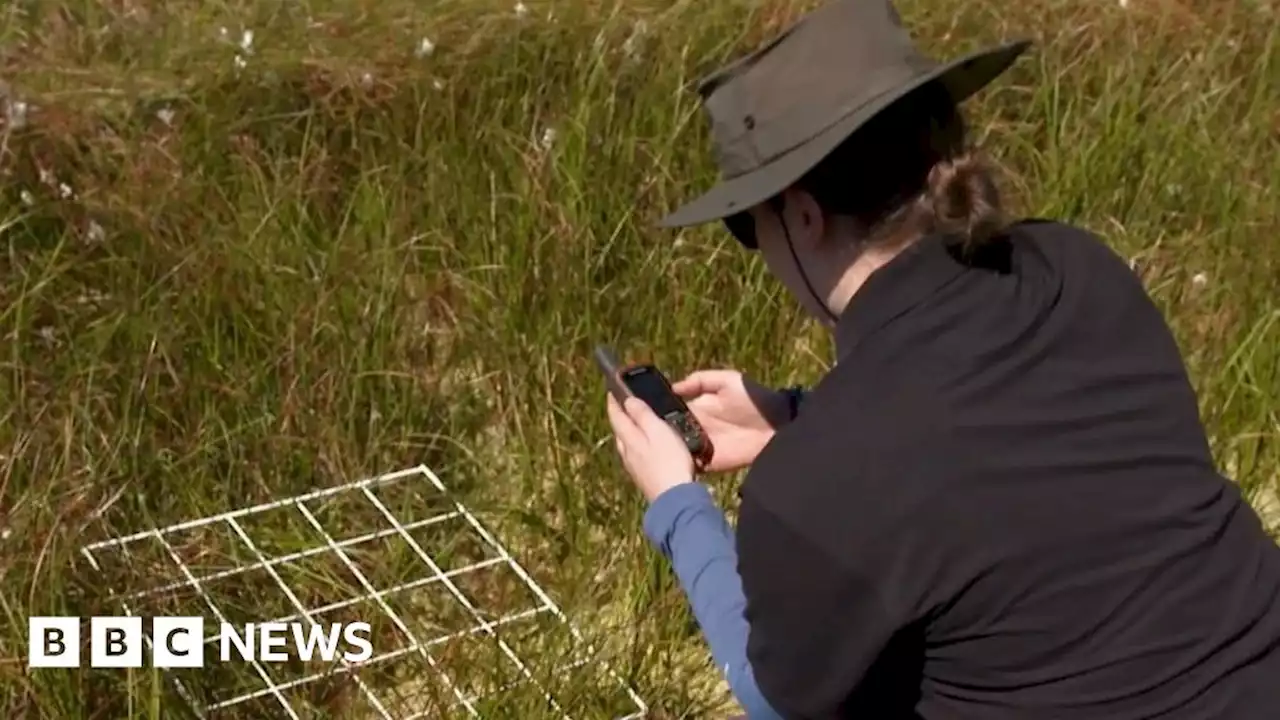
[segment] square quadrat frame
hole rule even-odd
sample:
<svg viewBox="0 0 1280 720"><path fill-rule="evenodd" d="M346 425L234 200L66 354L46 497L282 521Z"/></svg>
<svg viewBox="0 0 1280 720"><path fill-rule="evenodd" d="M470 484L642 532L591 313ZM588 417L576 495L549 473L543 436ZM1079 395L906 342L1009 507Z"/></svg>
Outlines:
<svg viewBox="0 0 1280 720"><path fill-rule="evenodd" d="M593 658L595 651L561 609L470 510L452 497L436 474L422 465L413 468L100 542L80 549L94 571L103 572L98 558L112 552L129 554L129 547L139 543L158 543L183 579L127 594L110 592L126 615L132 615L131 604L172 591L194 592L218 623L227 622L227 615L204 586L210 582L264 569L288 599L295 613L285 618L263 618L260 622L305 622L317 625L316 615L371 602L378 606L410 644L355 663L340 657L341 665L278 683L257 659L249 661L262 687L203 706L177 677L172 678L177 691L199 718L246 702L274 698L289 720L303 720L287 694L287 690L348 672L379 720L415 720L431 716L432 710L395 716L356 671L414 653L425 659L452 698L454 708L462 708L469 717L480 717L475 704L521 685L533 684L560 718L573 720L534 674L528 661L518 655L495 629L547 613L585 647L588 656L556 671L571 671L595 662L635 705L634 711L617 720L636 720L647 715L647 705L611 666ZM490 636L522 678L487 694L469 695L432 654L432 649L464 636ZM439 636L419 637L385 598L429 585L443 585L473 623L468 629ZM282 578L276 568L324 554L334 557L354 575L363 591L318 607L307 607ZM218 572L199 574L184 562L169 539L174 533L220 525L240 540L252 561ZM508 566L539 602L533 607L496 616L475 604L455 583L454 578L498 565ZM324 543L275 557L267 557L244 530L241 519L283 508L294 508ZM446 571L410 533L414 529L458 518L494 554L490 559ZM418 560L419 577L388 587L377 587L347 554L347 549L395 536L405 540ZM361 496L386 520L386 528L338 541L322 524L309 504L345 493ZM453 509L406 524L372 490L414 478L427 480ZM149 650L154 644L149 627L143 638Z"/></svg>

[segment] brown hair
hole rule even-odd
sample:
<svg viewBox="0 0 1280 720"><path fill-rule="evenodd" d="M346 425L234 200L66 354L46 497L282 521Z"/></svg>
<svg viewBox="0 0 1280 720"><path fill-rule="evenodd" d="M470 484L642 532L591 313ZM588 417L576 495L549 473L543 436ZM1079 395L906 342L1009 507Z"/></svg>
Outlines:
<svg viewBox="0 0 1280 720"><path fill-rule="evenodd" d="M993 167L966 145L966 125L950 95L940 84L929 84L894 103L864 125L797 184L812 195L825 212L849 216L866 229L870 243L894 246L911 242L923 235L943 235L971 251L1000 233L1006 224Z"/></svg>

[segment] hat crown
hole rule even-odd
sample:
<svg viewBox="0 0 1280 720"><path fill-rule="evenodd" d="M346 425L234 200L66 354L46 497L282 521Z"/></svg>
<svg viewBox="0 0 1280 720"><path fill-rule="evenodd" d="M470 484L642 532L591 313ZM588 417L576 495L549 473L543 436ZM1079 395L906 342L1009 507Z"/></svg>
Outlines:
<svg viewBox="0 0 1280 720"><path fill-rule="evenodd" d="M958 105L1004 72L1031 44L1026 40L1004 43L940 63L918 51L890 0L829 0L762 47L714 73L699 84L703 107L711 126L712 144L723 181L661 220L664 227L686 227L717 219L728 220L778 194L808 173L860 129L893 104L928 87L942 90Z"/></svg>
<svg viewBox="0 0 1280 720"><path fill-rule="evenodd" d="M917 50L890 0L834 0L816 9L762 47L709 76L698 86L711 127L717 162L726 178L740 175L805 142L858 106L933 68L934 63Z"/></svg>

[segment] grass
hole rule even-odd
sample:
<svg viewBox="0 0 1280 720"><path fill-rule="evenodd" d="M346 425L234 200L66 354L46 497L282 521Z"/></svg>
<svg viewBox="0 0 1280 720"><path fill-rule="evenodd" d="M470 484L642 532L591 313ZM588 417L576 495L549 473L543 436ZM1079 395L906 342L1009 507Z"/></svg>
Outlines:
<svg viewBox="0 0 1280 720"><path fill-rule="evenodd" d="M528 0L524 15L503 1L224 0L199 4L140 0L16 0L0 8L0 75L6 80L0 136L0 710L20 718L167 718L180 709L157 672L27 670L26 617L117 611L76 551L90 542L422 463L432 466L586 630L612 639L615 664L661 717L715 717L732 708L669 572L639 536L642 503L614 459L589 347L602 340L675 373L729 364L774 385L815 379L831 354L828 340L718 228L671 235L651 228L658 215L712 180L703 122L688 84L786 23L803 5L784 1ZM1096 230L1133 261L1175 329L1193 375L1219 464L1274 519L1280 452L1280 44L1275 0L1028 0L1022 3L903 0L903 14L930 52L945 56L1013 35L1034 37L1037 49L969 108L983 142L1007 169L1008 188L1021 214L1058 217ZM309 698L324 717L363 717L341 692ZM491 712L494 717L547 717L526 698ZM297 582L316 594L335 582L328 568ZM246 583L230 590L263 610L268 601ZM475 669L485 662L465 653L445 661ZM239 48L243 29L254 30L251 54ZM731 504L731 478L715 486Z"/></svg>

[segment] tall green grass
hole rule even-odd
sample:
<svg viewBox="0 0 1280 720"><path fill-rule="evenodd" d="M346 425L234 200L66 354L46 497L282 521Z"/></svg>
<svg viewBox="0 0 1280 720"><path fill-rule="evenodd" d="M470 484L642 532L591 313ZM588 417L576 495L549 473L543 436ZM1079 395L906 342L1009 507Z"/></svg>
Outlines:
<svg viewBox="0 0 1280 720"><path fill-rule="evenodd" d="M655 218L714 178L691 82L786 24L802 3L526 0L526 14L505 3L471 0L164 3L151 0L20 0L0 9L0 67L10 112L0 126L0 706L17 718L171 717L181 709L157 672L27 670L26 617L118 611L76 551L93 541L425 462L482 518L588 633L607 641L614 665L662 717L712 717L732 706L668 571L639 536L642 503L615 462L589 348L602 340L677 374L703 366L735 366L771 384L811 381L823 372L831 347L761 268L716 227L674 235L651 228ZM1032 36L1037 49L969 107L983 144L1004 166L1019 212L1085 224L1131 258L1175 328L1196 382L1220 466L1266 510L1280 480L1280 57L1274 1L1158 0L996 3L911 0L900 7L928 50L943 57L1011 36ZM324 717L363 717L345 696L312 698ZM543 717L527 697L491 711L494 717ZM473 656L457 657L453 674L484 664ZM252 53L239 48L243 29L253 30ZM596 695L577 677L563 689ZM715 486L730 506L732 478Z"/></svg>

